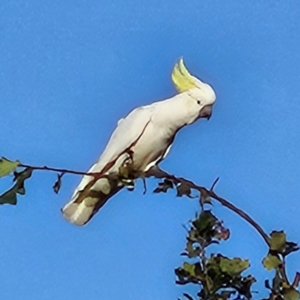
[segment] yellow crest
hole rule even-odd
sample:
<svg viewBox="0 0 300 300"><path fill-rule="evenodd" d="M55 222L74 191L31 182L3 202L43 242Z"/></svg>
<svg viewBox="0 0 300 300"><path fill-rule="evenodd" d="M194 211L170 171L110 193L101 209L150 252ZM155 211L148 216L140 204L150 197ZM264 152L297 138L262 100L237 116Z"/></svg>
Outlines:
<svg viewBox="0 0 300 300"><path fill-rule="evenodd" d="M193 88L197 87L197 85L194 78L189 72L186 68L184 64L182 57L175 65L172 74L172 80L176 88L180 93L185 92Z"/></svg>

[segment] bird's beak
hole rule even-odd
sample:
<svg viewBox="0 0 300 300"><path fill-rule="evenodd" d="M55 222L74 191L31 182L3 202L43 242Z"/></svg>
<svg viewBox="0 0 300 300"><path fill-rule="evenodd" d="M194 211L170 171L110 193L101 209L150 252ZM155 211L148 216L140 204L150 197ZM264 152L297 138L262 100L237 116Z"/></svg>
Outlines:
<svg viewBox="0 0 300 300"><path fill-rule="evenodd" d="M212 105L208 105L204 106L200 111L199 114L199 118L207 118L205 119L209 120L212 114Z"/></svg>

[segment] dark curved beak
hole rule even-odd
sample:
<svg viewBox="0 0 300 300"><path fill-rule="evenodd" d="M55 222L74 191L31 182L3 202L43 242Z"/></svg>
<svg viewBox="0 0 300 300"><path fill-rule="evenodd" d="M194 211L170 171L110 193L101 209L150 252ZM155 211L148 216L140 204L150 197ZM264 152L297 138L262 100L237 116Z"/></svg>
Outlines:
<svg viewBox="0 0 300 300"><path fill-rule="evenodd" d="M204 106L200 111L199 114L199 118L207 118L205 119L209 120L212 114L212 105L208 105Z"/></svg>

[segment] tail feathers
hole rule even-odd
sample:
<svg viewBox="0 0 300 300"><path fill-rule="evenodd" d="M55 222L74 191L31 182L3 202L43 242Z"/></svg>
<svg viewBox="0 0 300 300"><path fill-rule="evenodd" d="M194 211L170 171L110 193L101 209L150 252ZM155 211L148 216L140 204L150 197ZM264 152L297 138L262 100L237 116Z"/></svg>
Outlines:
<svg viewBox="0 0 300 300"><path fill-rule="evenodd" d="M86 197L80 202L76 202L78 197L76 196L62 208L62 213L65 218L70 222L76 225L81 226L87 223L110 198L118 192L123 187L117 185L112 186L108 194L103 193L102 191L96 191L98 190L91 189Z"/></svg>

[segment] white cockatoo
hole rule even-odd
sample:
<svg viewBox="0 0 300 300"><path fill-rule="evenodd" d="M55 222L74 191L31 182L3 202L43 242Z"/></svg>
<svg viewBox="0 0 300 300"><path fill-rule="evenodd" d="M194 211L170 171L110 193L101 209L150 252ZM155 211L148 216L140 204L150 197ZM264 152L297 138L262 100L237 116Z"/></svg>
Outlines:
<svg viewBox="0 0 300 300"><path fill-rule="evenodd" d="M131 111L125 118L120 120L105 149L96 163L90 168L89 173L96 172L101 175L97 178L89 175L83 176L71 199L62 209L62 213L67 220L77 225L85 225L101 207L116 193L135 179L141 177L152 167L160 163L167 155L178 131L185 126L193 123L200 118L205 118L209 119L212 113L212 107L216 99L215 93L211 86L203 82L190 74L183 63L182 58L175 65L172 74L172 80L179 93L173 97L162 101L155 102L149 105L139 107Z"/></svg>

